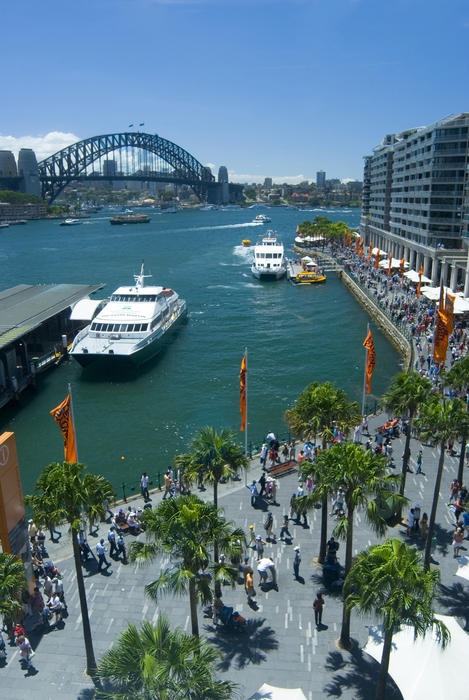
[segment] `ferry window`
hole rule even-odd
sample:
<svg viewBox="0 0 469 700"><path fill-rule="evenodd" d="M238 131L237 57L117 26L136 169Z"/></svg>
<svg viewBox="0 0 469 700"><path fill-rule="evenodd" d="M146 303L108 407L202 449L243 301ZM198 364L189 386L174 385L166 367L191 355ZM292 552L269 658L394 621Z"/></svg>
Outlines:
<svg viewBox="0 0 469 700"><path fill-rule="evenodd" d="M134 330L138 332L141 330L141 324L135 324L135 328Z"/></svg>
<svg viewBox="0 0 469 700"><path fill-rule="evenodd" d="M126 324L121 324L119 327L119 331L121 332L125 332L126 330Z"/></svg>
<svg viewBox="0 0 469 700"><path fill-rule="evenodd" d="M109 327L108 328L108 324L102 324L102 329L100 330L104 331L108 331Z"/></svg>
<svg viewBox="0 0 469 700"><path fill-rule="evenodd" d="M148 329L148 324L142 324L142 329L143 331L147 331Z"/></svg>
<svg viewBox="0 0 469 700"><path fill-rule="evenodd" d="M127 332L133 332L134 330L134 324L129 324L127 327Z"/></svg>

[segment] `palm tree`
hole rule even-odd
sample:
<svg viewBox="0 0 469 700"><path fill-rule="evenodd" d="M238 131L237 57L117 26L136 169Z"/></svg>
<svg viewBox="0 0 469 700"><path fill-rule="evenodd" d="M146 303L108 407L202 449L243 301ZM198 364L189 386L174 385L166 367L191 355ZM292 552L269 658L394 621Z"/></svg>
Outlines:
<svg viewBox="0 0 469 700"><path fill-rule="evenodd" d="M469 389L469 355L459 360L458 360L448 372L443 374L443 383L453 389L460 390L466 395ZM461 449L459 458L458 481L462 484L464 480L464 467L466 447L469 435L469 432L464 430L461 434ZM466 411L469 411L469 406L466 401Z"/></svg>
<svg viewBox="0 0 469 700"><path fill-rule="evenodd" d="M130 560L142 563L150 563L161 553L169 553L171 564L166 569L162 569L157 579L144 588L148 596L156 601L160 593L170 592L176 595L189 594L192 634L197 637L199 633L197 610L197 599L203 603L211 600L210 576L205 570L210 567L215 575L215 580L236 582L237 569L226 563L209 566L212 548L217 540L221 552L229 554L241 549L239 542L245 541L244 533L220 516L219 511L211 504L201 501L197 496L191 495L162 501L154 511L146 511L143 516L146 526L146 542L132 542L130 549Z"/></svg>
<svg viewBox="0 0 469 700"><path fill-rule="evenodd" d="M317 436L321 438L323 451L327 448L327 443L333 440L335 427L339 428L346 434L353 425L361 422L358 404L354 402L349 402L346 393L340 389L336 389L332 383L326 382L322 384L311 383L303 391L298 398L294 407L286 411L285 418L291 429L294 433L303 439L315 438ZM321 527L319 563L324 563L326 553L327 531L327 498L325 494L321 506Z"/></svg>
<svg viewBox="0 0 469 700"><path fill-rule="evenodd" d="M102 476L89 473L83 464L64 462L49 464L40 475L34 488L33 494L25 497L25 503L32 508L34 521L54 527L65 521L70 525L81 612L87 663L87 673L92 676L96 670L96 664L91 633L80 555L77 537L82 526L82 518L84 514L93 517L104 517L105 511L103 503L114 499L114 493L110 482Z"/></svg>
<svg viewBox="0 0 469 700"><path fill-rule="evenodd" d="M383 397L383 403L386 409L396 415L409 417L406 436L402 466L401 480L399 494L404 497L407 472L410 455L410 442L412 431L413 422L419 408L428 398L432 389L432 385L430 381L415 371L411 371L406 373L403 372L396 375L389 389Z"/></svg>
<svg viewBox="0 0 469 700"><path fill-rule="evenodd" d="M424 637L428 631L435 630L438 641L444 648L450 639L449 632L444 624L435 617L433 608L436 588L440 579L438 570L425 571L421 565L421 556L416 549L407 545L399 539L388 538L384 543L369 548L357 556L344 583L344 594L346 598L346 604L350 610L356 608L363 614L375 613L383 622L384 641L380 669L375 698L381 700L385 699L385 693L393 634L404 624L414 627L415 637Z"/></svg>
<svg viewBox="0 0 469 700"><path fill-rule="evenodd" d="M447 442L455 439L463 432L467 432L468 418L463 402L458 398L440 401L438 395L432 395L425 404L421 406L419 419L417 421L423 440L432 439L440 446L440 453L435 483L434 492L425 546L424 566L426 571L430 568L432 538L434 529L445 456L445 450Z"/></svg>
<svg viewBox="0 0 469 700"><path fill-rule="evenodd" d="M353 547L353 529L355 513L359 510L365 511L369 525L379 535L384 535L387 526L386 521L379 513L378 503L392 496L399 501L402 497L393 494L399 478L386 473L385 458L375 455L370 451L364 451L361 445L350 443L342 443L333 446L321 453L315 465L311 465L315 474L320 474L320 481L312 496L305 496L298 500L300 505L304 498L307 507L326 498L339 487L343 488L346 513L339 521L333 533L346 539L345 560L345 577L352 566ZM344 604L340 642L341 647L350 649L350 611Z"/></svg>
<svg viewBox="0 0 469 700"><path fill-rule="evenodd" d="M21 611L21 594L27 587L26 577L23 564L20 558L13 554L1 552L0 555L0 612L5 622L11 622L17 613Z"/></svg>
<svg viewBox="0 0 469 700"><path fill-rule="evenodd" d="M240 469L247 469L248 461L243 451L234 440L234 433L224 428L218 433L214 427L206 426L198 431L191 443L191 453L177 456L175 462L183 468L185 476L190 483L201 479L213 484L213 501L215 508L218 508L218 486L220 481L231 478L237 474ZM214 561L216 565L219 560L219 549L218 542L214 541ZM220 593L219 584L216 584L216 594Z"/></svg>
<svg viewBox="0 0 469 700"><path fill-rule="evenodd" d="M206 426L198 431L191 443L191 453L184 455L179 455L175 460L184 466L184 472L189 481L195 481L202 477L206 481L213 484L213 502L216 509L218 506L218 486L221 480L232 478L242 469L247 469L248 461L243 451L234 440L235 434L227 429L222 429L218 433L214 427Z"/></svg>
<svg viewBox="0 0 469 700"><path fill-rule="evenodd" d="M116 645L105 654L99 665L97 676L112 686L109 691L97 691L96 698L104 700L149 700L197 700L201 698L217 700L227 700L232 697L232 692L236 685L229 681L217 681L214 677L214 664L220 654L205 641L185 633L179 629L171 630L166 617L160 616L154 626L148 621L144 621L139 628L130 624L121 634Z"/></svg>

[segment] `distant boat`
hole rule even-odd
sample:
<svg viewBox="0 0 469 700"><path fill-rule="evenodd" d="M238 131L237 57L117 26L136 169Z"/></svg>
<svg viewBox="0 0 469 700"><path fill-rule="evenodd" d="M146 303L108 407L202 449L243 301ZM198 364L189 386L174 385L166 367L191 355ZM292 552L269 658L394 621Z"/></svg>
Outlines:
<svg viewBox="0 0 469 700"><path fill-rule="evenodd" d="M259 214L254 218L253 223L266 223L271 222L271 218L268 217L268 216L261 214Z"/></svg>
<svg viewBox="0 0 469 700"><path fill-rule="evenodd" d="M122 225L129 224L146 223L150 222L150 216L143 214L134 214L130 215L113 216L110 220L111 225Z"/></svg>
<svg viewBox="0 0 469 700"><path fill-rule="evenodd" d="M243 239L242 242L243 247L250 247L252 244L250 239Z"/></svg>
<svg viewBox="0 0 469 700"><path fill-rule="evenodd" d="M77 219L68 218L66 219L60 223L60 226L72 226L81 224L81 220Z"/></svg>
<svg viewBox="0 0 469 700"><path fill-rule="evenodd" d="M7 223L0 223L0 228L4 228L9 227L9 224Z"/></svg>

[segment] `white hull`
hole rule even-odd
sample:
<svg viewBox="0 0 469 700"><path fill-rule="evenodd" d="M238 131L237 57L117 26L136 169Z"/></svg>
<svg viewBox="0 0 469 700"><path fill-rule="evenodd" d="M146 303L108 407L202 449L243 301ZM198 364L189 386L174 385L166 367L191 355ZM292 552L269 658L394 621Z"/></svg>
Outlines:
<svg viewBox="0 0 469 700"><path fill-rule="evenodd" d="M280 269L274 270L263 268L261 269L254 266L251 267L251 271L254 277L260 280L276 280L280 279L286 275L286 269Z"/></svg>

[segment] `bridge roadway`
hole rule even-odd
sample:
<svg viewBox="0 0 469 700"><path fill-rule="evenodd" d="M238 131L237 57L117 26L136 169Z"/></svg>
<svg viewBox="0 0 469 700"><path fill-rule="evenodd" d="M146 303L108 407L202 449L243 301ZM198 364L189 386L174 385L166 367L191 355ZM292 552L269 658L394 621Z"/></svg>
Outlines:
<svg viewBox="0 0 469 700"><path fill-rule="evenodd" d="M309 514L309 529L290 523L293 545L300 545L302 558L299 582L294 580L292 571L293 547L281 542L266 545L266 554L275 560L279 591L262 592L255 581L259 610L253 611L247 605L243 585L224 589L223 598L249 620L248 634L233 635L222 629L215 631L210 621L199 615L200 630L222 653L219 675L239 683L239 697L246 700L265 682L282 687L301 687L308 700L320 700L332 696L350 700L373 698L379 664L360 651L367 639L369 621L352 614L352 635L358 644L352 653L340 652L334 644L339 635L342 610L341 599L326 593L322 631L315 630L312 603L318 589L322 588L321 568L314 564L319 544L320 510ZM64 628L44 635L37 645L33 662L37 672L31 676L20 668L17 651L7 645L8 665L0 671L2 694L10 700L22 700L30 694L37 700L81 700L92 697L92 685L83 673L85 662L78 598L69 536L64 526L60 544L48 543L49 555L63 573L65 594L69 611ZM107 574L97 575L95 561L89 567L85 579L96 655L98 660L129 622L138 623L144 618L155 621L160 611L167 615L174 626L190 630L187 598L163 597L158 607L144 596L144 585L156 577L163 560L146 568L114 562ZM437 517L435 558L442 577L443 588L437 603L437 612L459 616L460 625L469 630L466 580L455 576L459 561L453 558L451 546L452 518L446 505L449 484L457 471L457 457L447 456ZM419 503L423 512L429 513L438 458L435 448L423 446L423 475L416 475L416 457L421 444L411 439L411 469L407 482L409 506ZM249 492L243 480L220 486L220 505L226 516L248 531L253 523L256 532L263 534L264 511L251 509ZM297 487L297 473L279 479L278 506L271 506L274 517L273 532L278 535L283 514L288 512L289 499ZM362 514L356 516L354 553L378 541L370 530ZM423 550L423 541L418 537L407 539L405 525L388 530L388 536L399 537ZM247 476L247 483L260 477L259 459L253 457ZM396 471L400 468L403 439L393 440ZM106 537L109 524L102 524L96 537L88 537L93 550L100 536ZM371 433L384 422L385 416L379 415L369 419ZM398 700L402 696L390 682L388 699ZM194 491L203 498L212 499L211 487L206 491ZM162 494L157 491L151 494L154 507L160 501ZM143 505L140 497L131 500L133 506ZM344 543L339 548L339 560L343 563ZM328 536L336 522L329 518ZM255 554L250 550L251 563L255 566Z"/></svg>

